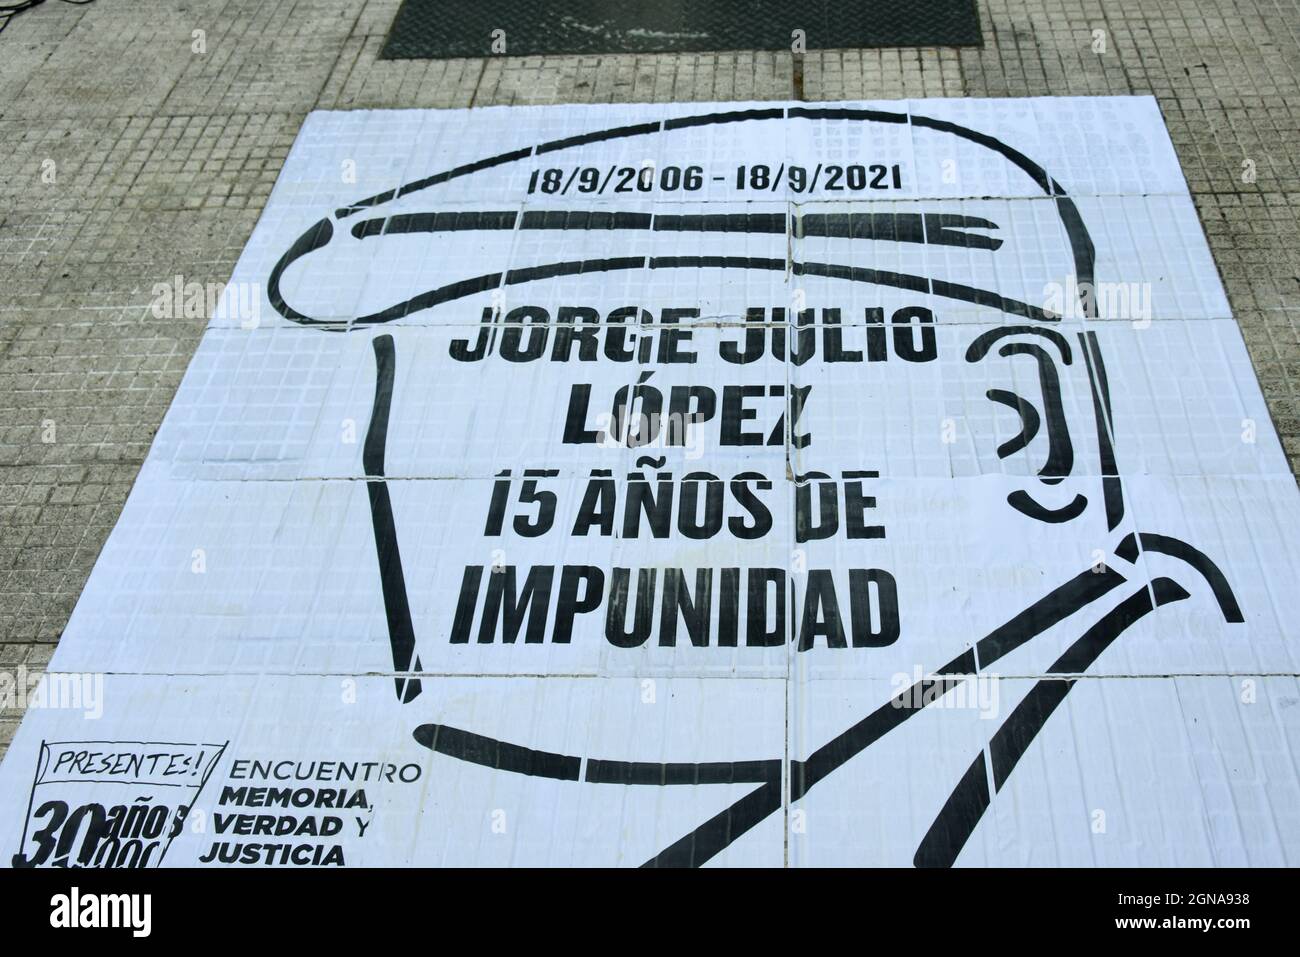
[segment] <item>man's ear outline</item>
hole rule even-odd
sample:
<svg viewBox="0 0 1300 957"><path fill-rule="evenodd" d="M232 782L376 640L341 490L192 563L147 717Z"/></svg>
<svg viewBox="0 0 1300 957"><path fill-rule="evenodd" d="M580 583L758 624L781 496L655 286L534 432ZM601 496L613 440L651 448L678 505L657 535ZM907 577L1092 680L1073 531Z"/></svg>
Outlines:
<svg viewBox="0 0 1300 957"><path fill-rule="evenodd" d="M1055 363L1048 350L1034 342L1006 342L998 350L999 356L1029 355L1037 360L1049 441L1048 458L1038 473L1039 480L1048 485L1059 484L1073 469L1073 450L1064 411ZM982 360L997 342L1014 336L1031 335L1048 339L1059 351L1062 363L1067 366L1073 363L1073 352L1066 337L1054 329L1021 325L997 327L982 333L968 347L965 358L972 363ZM1026 447L1038 433L1042 420L1034 406L1016 393L999 389L990 389L985 393L989 399L1014 409L1021 417L1023 431L997 448L998 458L1005 458ZM1071 520L1081 515L1089 503L1085 495L1078 494L1066 505L1053 509L1043 505L1023 490L1017 490L1006 496L1009 505L1029 517L1039 521L1056 524Z"/></svg>

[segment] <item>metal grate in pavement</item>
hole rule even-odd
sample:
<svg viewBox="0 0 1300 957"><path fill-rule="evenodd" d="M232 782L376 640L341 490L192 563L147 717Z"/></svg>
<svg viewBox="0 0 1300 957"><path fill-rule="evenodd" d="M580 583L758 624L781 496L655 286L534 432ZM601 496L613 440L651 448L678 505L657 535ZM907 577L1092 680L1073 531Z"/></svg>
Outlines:
<svg viewBox="0 0 1300 957"><path fill-rule="evenodd" d="M516 56L566 54L689 52L712 50L789 50L800 35L806 49L981 45L979 17L974 0L916 0L906 3L874 1L850 4L820 0L796 4L780 0L723 0L705 4L673 0L642 0L614 5L603 0L565 0L559 3L511 0L482 0L473 4L450 0L406 0L398 11L380 59L441 59L502 54Z"/></svg>

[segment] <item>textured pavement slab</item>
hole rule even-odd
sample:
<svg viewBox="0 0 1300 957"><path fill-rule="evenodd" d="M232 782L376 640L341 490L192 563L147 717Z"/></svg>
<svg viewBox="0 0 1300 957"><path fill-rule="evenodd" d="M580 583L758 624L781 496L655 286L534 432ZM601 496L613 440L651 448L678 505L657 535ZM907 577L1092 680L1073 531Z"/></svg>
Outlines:
<svg viewBox="0 0 1300 957"><path fill-rule="evenodd" d="M159 320L150 309L158 283L218 284L228 280L306 114L315 108L454 107L519 104L1076 95L1151 93L1156 96L1292 470L1300 461L1300 227L1299 18L1295 4L1248 1L1144 5L1115 2L981 2L982 48L752 52L381 61L378 57L398 0L302 0L284 5L241 0L190 5L174 0L102 1L83 7L51 2L13 19L0 36L0 139L8 148L8 174L0 182L0 254L7 265L0 324L0 667L40 669L47 660L123 503L208 319L206 311ZM0 739L8 741L19 714L11 709L0 726Z"/></svg>

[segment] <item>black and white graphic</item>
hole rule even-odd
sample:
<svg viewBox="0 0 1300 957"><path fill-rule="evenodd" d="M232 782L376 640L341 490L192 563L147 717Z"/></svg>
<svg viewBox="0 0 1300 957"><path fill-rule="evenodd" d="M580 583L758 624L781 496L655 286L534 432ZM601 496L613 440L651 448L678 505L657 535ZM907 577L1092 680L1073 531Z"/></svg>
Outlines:
<svg viewBox="0 0 1300 957"><path fill-rule="evenodd" d="M1295 756L1300 668L1291 635L1300 552L1295 488L1154 101L1149 97L823 104L721 104L318 113L309 117L78 606L52 668L105 674L103 727L88 735L69 713L31 711L0 771L0 795L15 808L30 799L32 758L44 739L228 740L165 863L309 866L399 864L698 865L1283 864L1300 856ZM14 833L15 859L35 863L28 834Z"/></svg>
<svg viewBox="0 0 1300 957"><path fill-rule="evenodd" d="M170 844L180 832L223 751L224 745L151 742L66 741L41 743L39 762L30 793L30 808L20 847L11 862L14 867L64 867L139 868L159 866Z"/></svg>

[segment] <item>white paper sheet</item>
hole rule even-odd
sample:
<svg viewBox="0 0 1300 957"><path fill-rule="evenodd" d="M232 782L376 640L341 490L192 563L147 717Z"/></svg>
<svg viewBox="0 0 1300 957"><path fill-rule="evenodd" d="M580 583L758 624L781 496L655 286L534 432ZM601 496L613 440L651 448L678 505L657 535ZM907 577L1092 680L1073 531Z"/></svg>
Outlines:
<svg viewBox="0 0 1300 957"><path fill-rule="evenodd" d="M0 770L2 860L25 865L1119 865L1295 864L1300 858L1297 493L1154 99L1112 97L809 104L697 104L313 113L307 121L176 396L39 689L10 674L7 691L29 709ZM160 315L202 296L181 278L154 291Z"/></svg>

